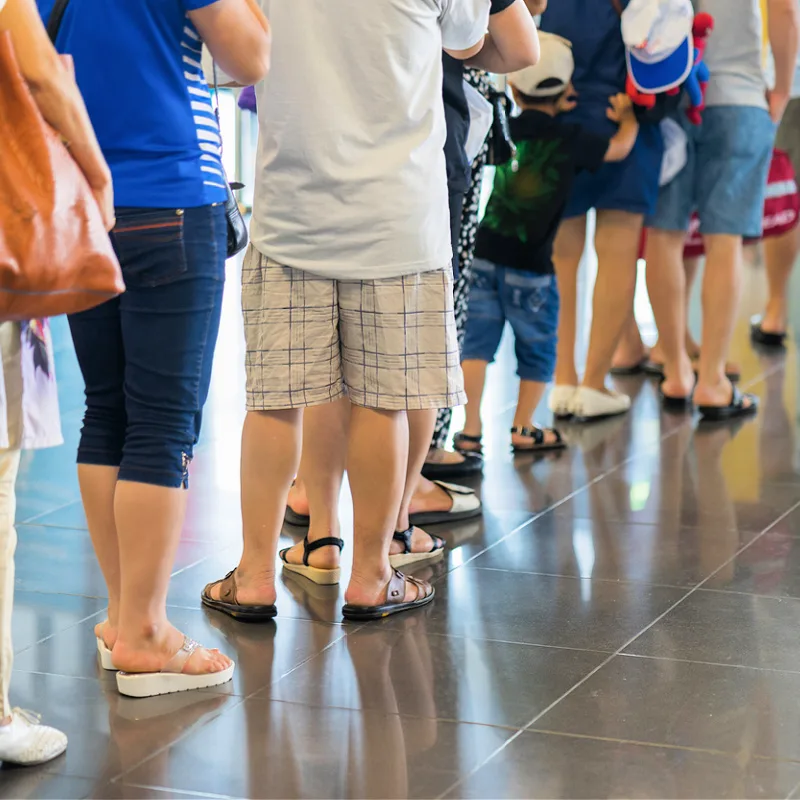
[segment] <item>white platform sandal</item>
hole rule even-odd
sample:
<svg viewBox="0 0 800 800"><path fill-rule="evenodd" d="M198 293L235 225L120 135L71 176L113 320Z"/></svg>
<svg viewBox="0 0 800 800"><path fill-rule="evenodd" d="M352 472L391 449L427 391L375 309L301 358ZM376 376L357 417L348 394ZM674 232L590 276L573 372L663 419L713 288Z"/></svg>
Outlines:
<svg viewBox="0 0 800 800"><path fill-rule="evenodd" d="M232 679L235 668L234 663L222 671L197 675L185 674L182 671L190 657L200 646L197 642L185 635L183 645L162 671L155 673L135 673L117 672L117 686L120 693L130 697L150 697L178 692L209 688L227 683Z"/></svg>
<svg viewBox="0 0 800 800"><path fill-rule="evenodd" d="M101 666L104 670L111 671L117 671L113 663L112 652L105 644L101 637L96 637L98 655Z"/></svg>

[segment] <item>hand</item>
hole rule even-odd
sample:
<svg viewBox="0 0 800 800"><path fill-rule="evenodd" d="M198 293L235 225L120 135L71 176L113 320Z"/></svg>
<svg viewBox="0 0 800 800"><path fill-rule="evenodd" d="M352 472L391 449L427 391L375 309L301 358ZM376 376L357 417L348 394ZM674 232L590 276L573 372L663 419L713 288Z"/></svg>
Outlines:
<svg viewBox="0 0 800 800"><path fill-rule="evenodd" d="M630 97L624 93L619 93L609 98L609 102L611 107L607 109L607 117L611 120L619 124L634 118L633 104Z"/></svg>
<svg viewBox="0 0 800 800"><path fill-rule="evenodd" d="M577 107L577 101L578 95L576 91L571 88L566 91L559 100L556 106L556 113L565 113L570 111Z"/></svg>
<svg viewBox="0 0 800 800"><path fill-rule="evenodd" d="M100 189L93 189L93 193L98 204L107 231L112 231L116 224L113 188L112 182L109 180L106 186Z"/></svg>
<svg viewBox="0 0 800 800"><path fill-rule="evenodd" d="M782 119L789 101L789 94L784 92L778 92L774 90L767 90L767 99L770 115L773 121L776 125L780 123Z"/></svg>

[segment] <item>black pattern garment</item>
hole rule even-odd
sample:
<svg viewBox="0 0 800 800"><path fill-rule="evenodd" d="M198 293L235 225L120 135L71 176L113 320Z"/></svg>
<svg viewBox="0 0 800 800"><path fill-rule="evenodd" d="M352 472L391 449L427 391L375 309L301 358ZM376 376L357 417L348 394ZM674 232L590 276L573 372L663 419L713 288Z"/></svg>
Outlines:
<svg viewBox="0 0 800 800"><path fill-rule="evenodd" d="M479 213L484 170L487 163L488 147L487 141L473 164L470 185L464 200L459 245L459 267L460 273L454 287L454 300L456 324L460 349L463 343L468 311L469 293L477 232L479 225ZM431 448L444 448L450 431L452 413L451 409L442 409L438 415ZM482 70L466 69L464 78L488 99L492 86L488 74Z"/></svg>

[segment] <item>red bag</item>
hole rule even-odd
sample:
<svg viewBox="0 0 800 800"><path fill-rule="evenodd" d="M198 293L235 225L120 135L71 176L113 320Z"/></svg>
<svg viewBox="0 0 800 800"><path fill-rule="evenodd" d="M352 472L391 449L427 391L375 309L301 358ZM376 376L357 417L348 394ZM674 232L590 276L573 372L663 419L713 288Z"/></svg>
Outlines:
<svg viewBox="0 0 800 800"><path fill-rule="evenodd" d="M762 239L782 235L795 228L800 220L800 197L791 160L785 151L774 149L766 189L763 217L763 228ZM684 258L695 258L705 254L703 240L700 231L700 220L696 212L691 218L684 249ZM643 232L639 258L643 258L647 232ZM749 244L759 241L759 239L748 239L744 241Z"/></svg>

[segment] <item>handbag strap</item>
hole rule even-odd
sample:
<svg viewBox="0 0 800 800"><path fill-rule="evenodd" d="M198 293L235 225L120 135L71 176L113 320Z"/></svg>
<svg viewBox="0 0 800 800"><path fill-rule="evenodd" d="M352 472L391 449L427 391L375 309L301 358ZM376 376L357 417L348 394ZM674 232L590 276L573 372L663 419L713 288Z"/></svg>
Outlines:
<svg viewBox="0 0 800 800"><path fill-rule="evenodd" d="M51 42L55 43L57 37L60 30L65 12L70 0L55 0L55 2L48 21L47 28L47 32Z"/></svg>
<svg viewBox="0 0 800 800"><path fill-rule="evenodd" d="M611 4L616 12L621 18L623 10L620 0L611 0Z"/></svg>

